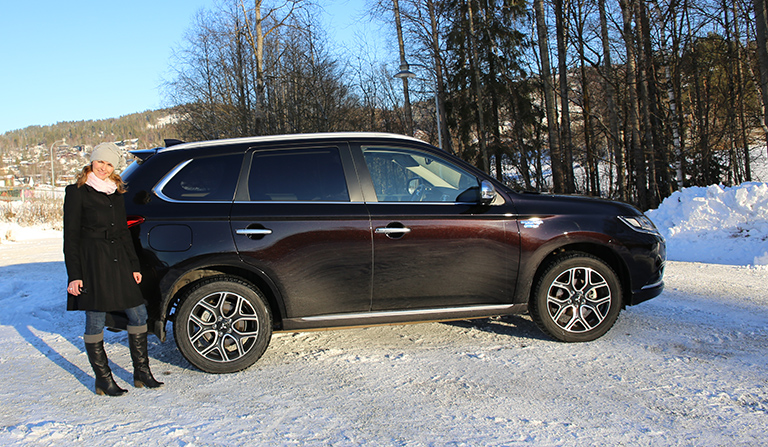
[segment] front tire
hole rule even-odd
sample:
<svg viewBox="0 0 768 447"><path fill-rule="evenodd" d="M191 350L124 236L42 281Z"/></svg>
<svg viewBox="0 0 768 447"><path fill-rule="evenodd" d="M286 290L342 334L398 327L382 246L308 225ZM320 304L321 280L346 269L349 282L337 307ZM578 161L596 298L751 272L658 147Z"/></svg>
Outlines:
<svg viewBox="0 0 768 447"><path fill-rule="evenodd" d="M530 304L530 312L534 321L544 332L561 341L570 342L592 341L604 335L616 322L622 306L622 290L618 277L612 268L602 260L588 254L574 252L560 257L550 264L537 282Z"/></svg>
<svg viewBox="0 0 768 447"><path fill-rule="evenodd" d="M218 276L202 280L186 293L180 304L173 327L176 343L183 356L193 365L203 371L210 373L230 373L242 370L250 366L258 360L266 350L272 334L272 318L270 309L264 296L259 290L242 279L228 276Z"/></svg>

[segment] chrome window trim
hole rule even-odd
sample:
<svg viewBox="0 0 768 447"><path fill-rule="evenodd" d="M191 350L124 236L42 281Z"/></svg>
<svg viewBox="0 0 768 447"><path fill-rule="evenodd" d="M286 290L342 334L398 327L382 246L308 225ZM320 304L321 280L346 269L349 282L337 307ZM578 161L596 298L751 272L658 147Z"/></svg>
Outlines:
<svg viewBox="0 0 768 447"><path fill-rule="evenodd" d="M161 179L161 181L151 190L155 195L161 199L167 202L176 203L189 203L191 202L171 198L166 195L162 192L163 188L167 185L174 176L190 163L191 163L193 159L187 159L179 164ZM211 203L219 203L221 202L215 201Z"/></svg>
<svg viewBox="0 0 768 447"><path fill-rule="evenodd" d="M366 202L358 201L293 201L243 201L235 200L234 203L239 205L246 204L282 204L286 205L307 204L314 204L335 205L358 204L363 204Z"/></svg>
<svg viewBox="0 0 768 447"><path fill-rule="evenodd" d="M213 201L183 200L173 199L168 197L160 191L158 187L154 187L152 191L158 197L166 202L175 203L201 204L222 203L249 204L284 204L288 205L305 204L326 204L331 205L354 204L361 204L412 205L441 205L445 206L454 205L478 205L474 202L376 202L354 201L240 201L236 200L230 201Z"/></svg>
<svg viewBox="0 0 768 447"><path fill-rule="evenodd" d="M163 189L173 178L176 175L190 163L194 160L192 158L181 162L162 178L152 190L155 195L162 200L169 203L200 204L214 204L227 203L248 204L349 204L385 204L390 205L394 204L401 205L441 205L445 206L456 205L477 205L477 202L437 202L433 201L417 202L406 201L404 202L354 201L356 202L348 201L245 201L229 200L210 201L200 200L184 200L174 199L169 197L163 193Z"/></svg>
<svg viewBox="0 0 768 447"><path fill-rule="evenodd" d="M365 202L371 204L385 204L390 205L394 204L401 205L458 205L477 205L477 202L438 202L434 201L414 202L410 201L400 202L389 202L387 201L381 202L375 201L377 202Z"/></svg>
<svg viewBox="0 0 768 447"><path fill-rule="evenodd" d="M403 205L422 205L426 204L433 205L478 205L474 202L388 202L344 201L237 201L236 199L235 204L385 204L390 205L394 204ZM183 201L186 203L193 203L191 202Z"/></svg>

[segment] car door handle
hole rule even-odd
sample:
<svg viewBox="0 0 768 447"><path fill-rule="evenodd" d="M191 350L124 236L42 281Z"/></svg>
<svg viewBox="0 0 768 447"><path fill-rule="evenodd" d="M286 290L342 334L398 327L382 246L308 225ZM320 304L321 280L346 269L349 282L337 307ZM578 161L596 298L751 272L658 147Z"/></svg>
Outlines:
<svg viewBox="0 0 768 447"><path fill-rule="evenodd" d="M398 235L402 235L407 234L411 232L411 228L397 228L385 227L375 228L375 234Z"/></svg>
<svg viewBox="0 0 768 447"><path fill-rule="evenodd" d="M238 229L237 228L236 233L240 235L245 235L249 236L258 235L264 236L262 235L271 235L273 230L269 229L249 229L245 228L243 229Z"/></svg>

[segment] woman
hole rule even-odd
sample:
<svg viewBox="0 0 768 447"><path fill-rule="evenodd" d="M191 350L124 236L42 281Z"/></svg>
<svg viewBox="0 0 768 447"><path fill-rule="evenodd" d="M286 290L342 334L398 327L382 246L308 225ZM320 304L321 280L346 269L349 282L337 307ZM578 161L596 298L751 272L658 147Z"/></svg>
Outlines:
<svg viewBox="0 0 768 447"><path fill-rule="evenodd" d="M123 196L126 187L115 170L122 158L120 150L114 143L102 143L95 147L90 157L91 163L83 168L75 184L67 186L64 205L64 252L68 278L68 310L84 310L86 315L84 342L89 359L95 374L95 392L100 395L118 396L128 392L116 384L112 376L103 344L103 334L107 313L124 312L128 318L128 340L134 368L134 387L158 388L164 383L155 380L149 368L147 344L147 311L138 285L142 278L137 257L128 231Z"/></svg>

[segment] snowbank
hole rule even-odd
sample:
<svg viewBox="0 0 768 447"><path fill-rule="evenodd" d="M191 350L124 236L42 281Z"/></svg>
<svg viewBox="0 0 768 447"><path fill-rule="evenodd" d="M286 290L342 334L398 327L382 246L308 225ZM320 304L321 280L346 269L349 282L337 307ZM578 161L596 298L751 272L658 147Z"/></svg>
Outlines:
<svg viewBox="0 0 768 447"><path fill-rule="evenodd" d="M768 183L746 183L735 187L726 187L715 185L707 187L690 187L674 193L664 201L657 210L650 210L646 214L654 222L666 239L667 243L667 255L669 260L737 265L768 265Z"/></svg>

